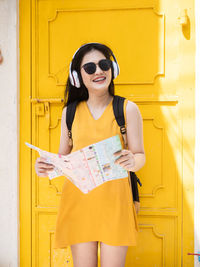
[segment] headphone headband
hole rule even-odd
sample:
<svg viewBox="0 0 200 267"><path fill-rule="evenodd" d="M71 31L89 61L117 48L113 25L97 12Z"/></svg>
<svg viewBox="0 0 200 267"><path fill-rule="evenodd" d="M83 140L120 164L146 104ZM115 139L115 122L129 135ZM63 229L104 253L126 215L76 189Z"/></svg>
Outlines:
<svg viewBox="0 0 200 267"><path fill-rule="evenodd" d="M89 44L98 44L102 45L101 43L91 42L92 43L88 43L84 44L76 50L72 58L72 60L70 64L69 71L69 75L70 81L72 85L78 88L80 88L80 82L79 80L77 71L73 70L73 72L71 68L72 66L72 62L79 50L85 46ZM108 47L106 48L108 48L110 52L112 57L113 57L114 61L112 61L113 68L114 72L114 80L119 74L119 66L117 62L116 58L113 53L111 49Z"/></svg>

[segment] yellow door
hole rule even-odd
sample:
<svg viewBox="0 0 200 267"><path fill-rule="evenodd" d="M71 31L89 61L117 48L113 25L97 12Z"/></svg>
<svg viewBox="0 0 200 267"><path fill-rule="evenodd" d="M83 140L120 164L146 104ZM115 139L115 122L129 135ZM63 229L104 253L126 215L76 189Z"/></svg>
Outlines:
<svg viewBox="0 0 200 267"><path fill-rule="evenodd" d="M143 116L144 128L144 140L147 161L145 167L138 173L143 185L140 189L141 209L139 216L139 242L138 247L130 247L128 251L126 267L139 266L143 267L168 266L193 266L193 257L186 254L193 251L193 189L194 125L194 13L193 1L189 0L180 1L176 0L131 0L127 1L113 0L102 1L82 0L69 1L65 0L20 0L20 231L20 240L21 266L42 266L73 266L70 248L59 250L52 249L55 228L56 216L62 188L65 177L57 178L51 181L46 178L37 178L34 169L35 160L38 155L25 147L24 142L28 141L46 150L57 153L60 135L60 123L64 88L69 68L69 64L76 49L85 42L103 42L112 48L120 66L121 74L116 80L116 93L126 97L137 103Z"/></svg>

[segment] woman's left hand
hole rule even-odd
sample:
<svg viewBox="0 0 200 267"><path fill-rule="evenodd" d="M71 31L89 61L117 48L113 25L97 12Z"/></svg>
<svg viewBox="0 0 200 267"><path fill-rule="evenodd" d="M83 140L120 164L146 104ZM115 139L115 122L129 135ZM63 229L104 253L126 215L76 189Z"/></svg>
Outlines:
<svg viewBox="0 0 200 267"><path fill-rule="evenodd" d="M124 149L120 151L114 153L114 156L118 156L118 159L115 160L115 163L120 165L122 167L128 171L132 171L132 170L135 166L135 159L133 153L129 150Z"/></svg>

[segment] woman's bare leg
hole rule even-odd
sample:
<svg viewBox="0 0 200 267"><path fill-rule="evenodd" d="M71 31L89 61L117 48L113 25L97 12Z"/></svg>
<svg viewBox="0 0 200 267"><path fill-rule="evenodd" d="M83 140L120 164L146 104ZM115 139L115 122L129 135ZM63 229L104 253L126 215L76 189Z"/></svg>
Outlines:
<svg viewBox="0 0 200 267"><path fill-rule="evenodd" d="M101 267L123 267L125 266L126 256L128 248L128 246L111 246L106 244L102 242L100 242L100 257Z"/></svg>
<svg viewBox="0 0 200 267"><path fill-rule="evenodd" d="M97 256L98 248L98 241L91 241L93 242L80 243L72 245L71 244L71 248L72 254L74 267L97 267L97 262L98 254Z"/></svg>

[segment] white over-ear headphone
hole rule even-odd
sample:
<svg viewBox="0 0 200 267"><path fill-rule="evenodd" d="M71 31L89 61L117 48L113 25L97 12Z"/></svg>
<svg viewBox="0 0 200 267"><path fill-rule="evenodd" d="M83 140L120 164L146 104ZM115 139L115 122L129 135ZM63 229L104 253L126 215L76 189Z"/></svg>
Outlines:
<svg viewBox="0 0 200 267"><path fill-rule="evenodd" d="M72 62L75 56L80 49L85 46L89 44L101 44L99 43L89 43L82 45L74 54L72 60L70 64L69 73L69 78L72 85L78 88L80 88L80 82L79 80L77 71L73 70L72 72L71 65L72 67ZM119 66L115 57L112 51L110 50L112 56L114 60L113 62L112 60L112 64L114 73L113 72L114 80L119 74Z"/></svg>

